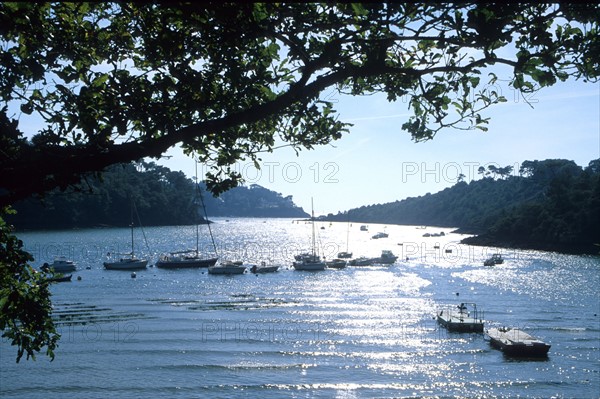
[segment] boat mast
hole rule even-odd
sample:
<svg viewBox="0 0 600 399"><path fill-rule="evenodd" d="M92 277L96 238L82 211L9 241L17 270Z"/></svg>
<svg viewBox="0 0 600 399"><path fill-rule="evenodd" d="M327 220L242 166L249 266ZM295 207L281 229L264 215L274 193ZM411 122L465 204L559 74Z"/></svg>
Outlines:
<svg viewBox="0 0 600 399"><path fill-rule="evenodd" d="M313 199L311 196L311 212L312 232L312 253L313 261L316 257L315 248L315 236L314 217L314 206Z"/></svg>
<svg viewBox="0 0 600 399"><path fill-rule="evenodd" d="M348 253L349 249L349 236L350 228L349 230L350 224L350 214L348 210L347 232L347 242L346 253Z"/></svg>
<svg viewBox="0 0 600 399"><path fill-rule="evenodd" d="M133 224L133 198L131 198L131 212L130 219L131 237L131 253L132 259L134 256L134 243Z"/></svg>
<svg viewBox="0 0 600 399"><path fill-rule="evenodd" d="M134 251L133 234L133 224L130 224L131 230L131 252L132 258L134 255Z"/></svg>
<svg viewBox="0 0 600 399"><path fill-rule="evenodd" d="M196 212L196 256L199 256L199 228L198 217L197 210ZM197 163L195 160L195 182L196 192L197 196L199 194L198 177Z"/></svg>
<svg viewBox="0 0 600 399"><path fill-rule="evenodd" d="M214 253L218 256L218 254L211 227L208 218L205 205L201 191L197 181L197 160L196 162L196 190L201 202L209 232L213 246ZM197 253L198 251L198 223L197 225Z"/></svg>

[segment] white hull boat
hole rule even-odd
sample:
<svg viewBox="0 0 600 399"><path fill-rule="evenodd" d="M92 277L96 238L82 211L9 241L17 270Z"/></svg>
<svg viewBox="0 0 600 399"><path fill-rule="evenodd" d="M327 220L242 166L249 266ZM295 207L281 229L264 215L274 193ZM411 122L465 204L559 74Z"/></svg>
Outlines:
<svg viewBox="0 0 600 399"><path fill-rule="evenodd" d="M212 266L208 268L208 273L210 274L231 275L242 274L246 271L246 266L244 266L242 262L224 262L220 264Z"/></svg>
<svg viewBox="0 0 600 399"><path fill-rule="evenodd" d="M57 257L51 265L46 263L41 267L44 269L53 269L57 273L64 273L76 271L77 268L75 262L68 260L64 257Z"/></svg>
<svg viewBox="0 0 600 399"><path fill-rule="evenodd" d="M122 258L117 261L113 262L104 262L104 267L108 270L136 270L145 269L149 260L143 259L138 259L134 257L128 257L126 258Z"/></svg>
<svg viewBox="0 0 600 399"><path fill-rule="evenodd" d="M314 218L314 206L312 206L311 224L312 224L312 253L306 253L295 256L296 261L292 263L295 270L304 271L318 271L325 270L327 267L325 262L316 253L315 235Z"/></svg>
<svg viewBox="0 0 600 399"><path fill-rule="evenodd" d="M251 272L255 274L270 273L278 271L279 267L278 265L274 265L268 266L263 261L260 266L254 265L250 268Z"/></svg>

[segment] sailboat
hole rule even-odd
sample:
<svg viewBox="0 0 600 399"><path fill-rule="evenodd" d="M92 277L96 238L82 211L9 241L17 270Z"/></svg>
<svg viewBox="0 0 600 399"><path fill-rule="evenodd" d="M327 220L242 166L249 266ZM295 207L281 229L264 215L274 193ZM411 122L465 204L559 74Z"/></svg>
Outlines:
<svg viewBox="0 0 600 399"><path fill-rule="evenodd" d="M316 254L315 247L315 238L314 215L314 207L311 198L311 203L312 213L311 217L312 231L312 253L308 253L296 256L296 261L292 263L295 270L314 271L326 270L326 263Z"/></svg>
<svg viewBox="0 0 600 399"><path fill-rule="evenodd" d="M204 268L214 266L218 260L218 256L210 257L202 257L199 250L199 225L197 221L196 226L196 246L195 250L190 250L175 252L171 252L170 254L160 256L156 263L156 267L163 268L169 268L173 269L178 268ZM194 199L194 208L198 210L198 205L197 201L199 198L203 209L213 246L215 254L217 254L216 247L206 212L206 210L197 179L197 162L196 165L196 177L195 181L196 191L196 195Z"/></svg>
<svg viewBox="0 0 600 399"><path fill-rule="evenodd" d="M134 249L134 234L133 213L135 205L132 199L131 220L130 226L131 230L131 253L121 254L122 257L115 261L109 261L103 263L104 267L109 270L132 270L145 269L148 262L148 259L140 259L135 256Z"/></svg>
<svg viewBox="0 0 600 399"><path fill-rule="evenodd" d="M350 224L350 214L348 211L347 231L346 244L346 251L338 253L338 258L345 259L352 258L353 255L352 252L349 252L349 244Z"/></svg>

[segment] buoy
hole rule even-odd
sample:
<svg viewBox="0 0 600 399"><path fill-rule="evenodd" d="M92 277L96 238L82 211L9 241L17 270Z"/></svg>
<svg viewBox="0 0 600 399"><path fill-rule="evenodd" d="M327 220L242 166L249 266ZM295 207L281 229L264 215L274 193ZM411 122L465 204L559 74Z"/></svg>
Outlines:
<svg viewBox="0 0 600 399"><path fill-rule="evenodd" d="M136 278L136 273L134 272L131 273L131 278Z"/></svg>

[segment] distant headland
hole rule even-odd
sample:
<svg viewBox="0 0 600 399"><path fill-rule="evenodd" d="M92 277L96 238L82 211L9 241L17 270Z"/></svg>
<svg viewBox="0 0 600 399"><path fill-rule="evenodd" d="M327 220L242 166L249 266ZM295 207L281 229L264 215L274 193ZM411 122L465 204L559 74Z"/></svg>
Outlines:
<svg viewBox="0 0 600 399"><path fill-rule="evenodd" d="M527 249L534 249L579 254L599 254L600 230L597 225L600 218L600 159L591 161L584 169L571 160L551 159L541 161L524 161L518 171L514 171L511 166L503 168L490 165L488 169L479 168L480 178L467 183L460 179L456 184L437 193L384 204L365 206L334 215L330 214L319 219L330 221L348 221L366 223L400 224L404 225L458 227L460 232L477 235L462 241L466 244Z"/></svg>

